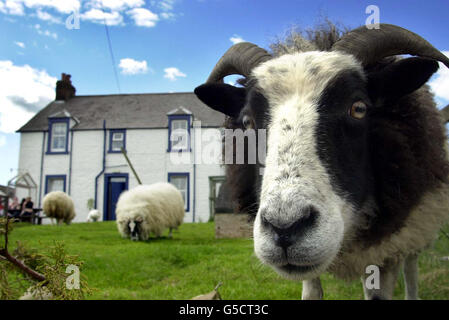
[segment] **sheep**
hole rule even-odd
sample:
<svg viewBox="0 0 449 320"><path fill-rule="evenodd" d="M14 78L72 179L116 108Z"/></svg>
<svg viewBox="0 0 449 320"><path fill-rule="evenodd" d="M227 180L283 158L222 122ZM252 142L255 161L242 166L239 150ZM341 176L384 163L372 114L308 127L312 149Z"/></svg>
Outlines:
<svg viewBox="0 0 449 320"><path fill-rule="evenodd" d="M70 196L65 193L61 191L54 191L49 193L44 197L43 202L43 211L46 215L52 219L55 218L57 221L58 225L63 222L69 225L76 215L73 201Z"/></svg>
<svg viewBox="0 0 449 320"><path fill-rule="evenodd" d="M432 243L449 214L449 165L445 127L426 82L437 70L439 60L449 67L449 59L418 35L395 25L380 24L380 29L357 28L347 33L340 32L333 26L308 32L309 36L294 35L284 43L280 42L272 46L273 54L251 43L239 43L230 48L217 63L206 83L196 88L195 93L206 105L225 114L227 132L242 130L249 134L252 130L266 130L266 158L251 162L226 164L226 174L237 210L254 214L254 252L261 262L270 266L283 277L303 281L302 299L320 299L323 295L320 279L321 273L328 272L349 281L361 276L366 299L391 299L400 267L403 262L407 299L418 299L417 266L418 254ZM366 286L372 265L377 266L380 273L380 289ZM231 74L243 74L242 88L223 84L223 78ZM230 151L244 141L224 138L223 148ZM244 159L249 155L249 148L263 148L259 138L256 145L248 143ZM397 54L410 54L418 57L398 58Z"/></svg>
<svg viewBox="0 0 449 320"><path fill-rule="evenodd" d="M101 215L99 211L100 210L94 209L90 211L89 212L87 218L87 222L95 222L99 220Z"/></svg>
<svg viewBox="0 0 449 320"><path fill-rule="evenodd" d="M179 190L171 184L167 183L157 183L150 185L140 185L132 189L121 194L117 203L116 209L117 225L119 233L125 238L130 238L134 241L140 240L145 241L150 237L150 233L154 233L156 237L160 237L165 228L169 228L169 236L172 237L172 229L176 229L182 224L185 212L183 198Z"/></svg>

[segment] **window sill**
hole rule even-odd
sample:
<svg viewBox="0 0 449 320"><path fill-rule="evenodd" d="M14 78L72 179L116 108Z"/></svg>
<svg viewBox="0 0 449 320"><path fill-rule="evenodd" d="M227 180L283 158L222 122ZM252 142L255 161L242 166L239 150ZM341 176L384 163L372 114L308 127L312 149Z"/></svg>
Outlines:
<svg viewBox="0 0 449 320"><path fill-rule="evenodd" d="M192 152L192 151L191 147L190 149L176 149L178 150L169 149L168 148L167 153L179 153L188 152Z"/></svg>
<svg viewBox="0 0 449 320"><path fill-rule="evenodd" d="M44 154L49 155L68 155L69 153L68 151L54 152L50 152L48 151Z"/></svg>

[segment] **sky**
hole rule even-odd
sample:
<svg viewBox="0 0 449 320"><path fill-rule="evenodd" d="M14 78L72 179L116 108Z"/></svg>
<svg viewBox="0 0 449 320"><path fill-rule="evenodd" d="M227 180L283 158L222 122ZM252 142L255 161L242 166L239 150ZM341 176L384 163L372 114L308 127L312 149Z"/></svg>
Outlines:
<svg viewBox="0 0 449 320"><path fill-rule="evenodd" d="M62 72L70 74L78 95L130 93L179 92L192 91L197 86L203 83L219 58L231 45L240 41L249 41L266 48L278 38L282 38L292 27L308 28L317 24L325 17L351 28L363 25L373 11L366 12L368 5L378 6L380 23L392 23L406 28L420 35L449 56L449 2L445 0L388 0L384 1L342 0L275 1L270 0L18 0L0 0L0 184L4 184L17 174L20 143L20 134L15 132L55 97L55 84ZM439 107L449 104L449 70L441 64L439 72L429 81ZM111 52L108 43L107 32L110 38Z"/></svg>

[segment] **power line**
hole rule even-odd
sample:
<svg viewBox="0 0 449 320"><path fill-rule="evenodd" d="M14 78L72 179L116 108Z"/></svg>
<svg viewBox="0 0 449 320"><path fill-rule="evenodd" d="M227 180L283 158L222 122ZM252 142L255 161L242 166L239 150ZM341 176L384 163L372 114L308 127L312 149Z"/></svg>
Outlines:
<svg viewBox="0 0 449 320"><path fill-rule="evenodd" d="M111 56L112 66L116 82L117 87L118 89L118 93L121 93L121 90L118 75L117 71L116 66L115 60L112 48L112 45L110 37L106 19L104 9L102 2L100 2L101 4L102 11L104 15L104 24L106 32L108 43L110 55Z"/></svg>

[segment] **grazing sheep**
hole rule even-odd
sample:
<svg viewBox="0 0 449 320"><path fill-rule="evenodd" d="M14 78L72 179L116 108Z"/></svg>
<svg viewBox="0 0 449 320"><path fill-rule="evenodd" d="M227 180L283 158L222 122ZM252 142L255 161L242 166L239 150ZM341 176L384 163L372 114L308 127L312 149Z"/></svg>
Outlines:
<svg viewBox="0 0 449 320"><path fill-rule="evenodd" d="M95 222L99 220L101 215L100 214L99 210L95 209L92 209L88 214L87 218L87 222Z"/></svg>
<svg viewBox="0 0 449 320"><path fill-rule="evenodd" d="M183 198L179 190L169 183L157 183L150 185L141 185L134 188L121 194L116 206L117 226L120 233L124 238L129 237L133 240L147 240L152 232L158 237L160 237L164 229L169 228L171 237L173 228L177 228L183 221L185 211Z"/></svg>
<svg viewBox="0 0 449 320"><path fill-rule="evenodd" d="M303 299L315 299L323 297L319 276L326 271L347 280L362 277L366 299L391 299L400 267L403 262L407 299L417 299L417 260L419 252L432 243L449 214L449 168L446 130L426 82L437 70L439 60L449 67L449 59L418 35L394 25L381 24L379 29L358 28L346 34L337 32L335 26L308 32L309 38L297 35L273 46L273 55L252 43L239 43L230 48L217 63L206 83L195 89L195 93L206 105L227 115L226 127L231 129L267 131L267 157L258 161L227 165L227 180L232 188L232 195L238 210L254 213L254 244L256 256L284 277L303 281ZM378 266L380 271L380 288L369 288L366 284L370 264ZM245 75L244 87L235 87L223 83L223 78L231 74ZM233 139L225 139L223 148L237 148ZM245 159L250 157L248 149L258 145L248 143ZM401 54L410 54L417 57L405 58L394 57Z"/></svg>
<svg viewBox="0 0 449 320"><path fill-rule="evenodd" d="M44 197L43 202L43 211L48 217L56 219L58 224L64 223L69 224L73 220L76 215L74 208L74 204L72 198L65 193L61 191L54 191L49 193Z"/></svg>

